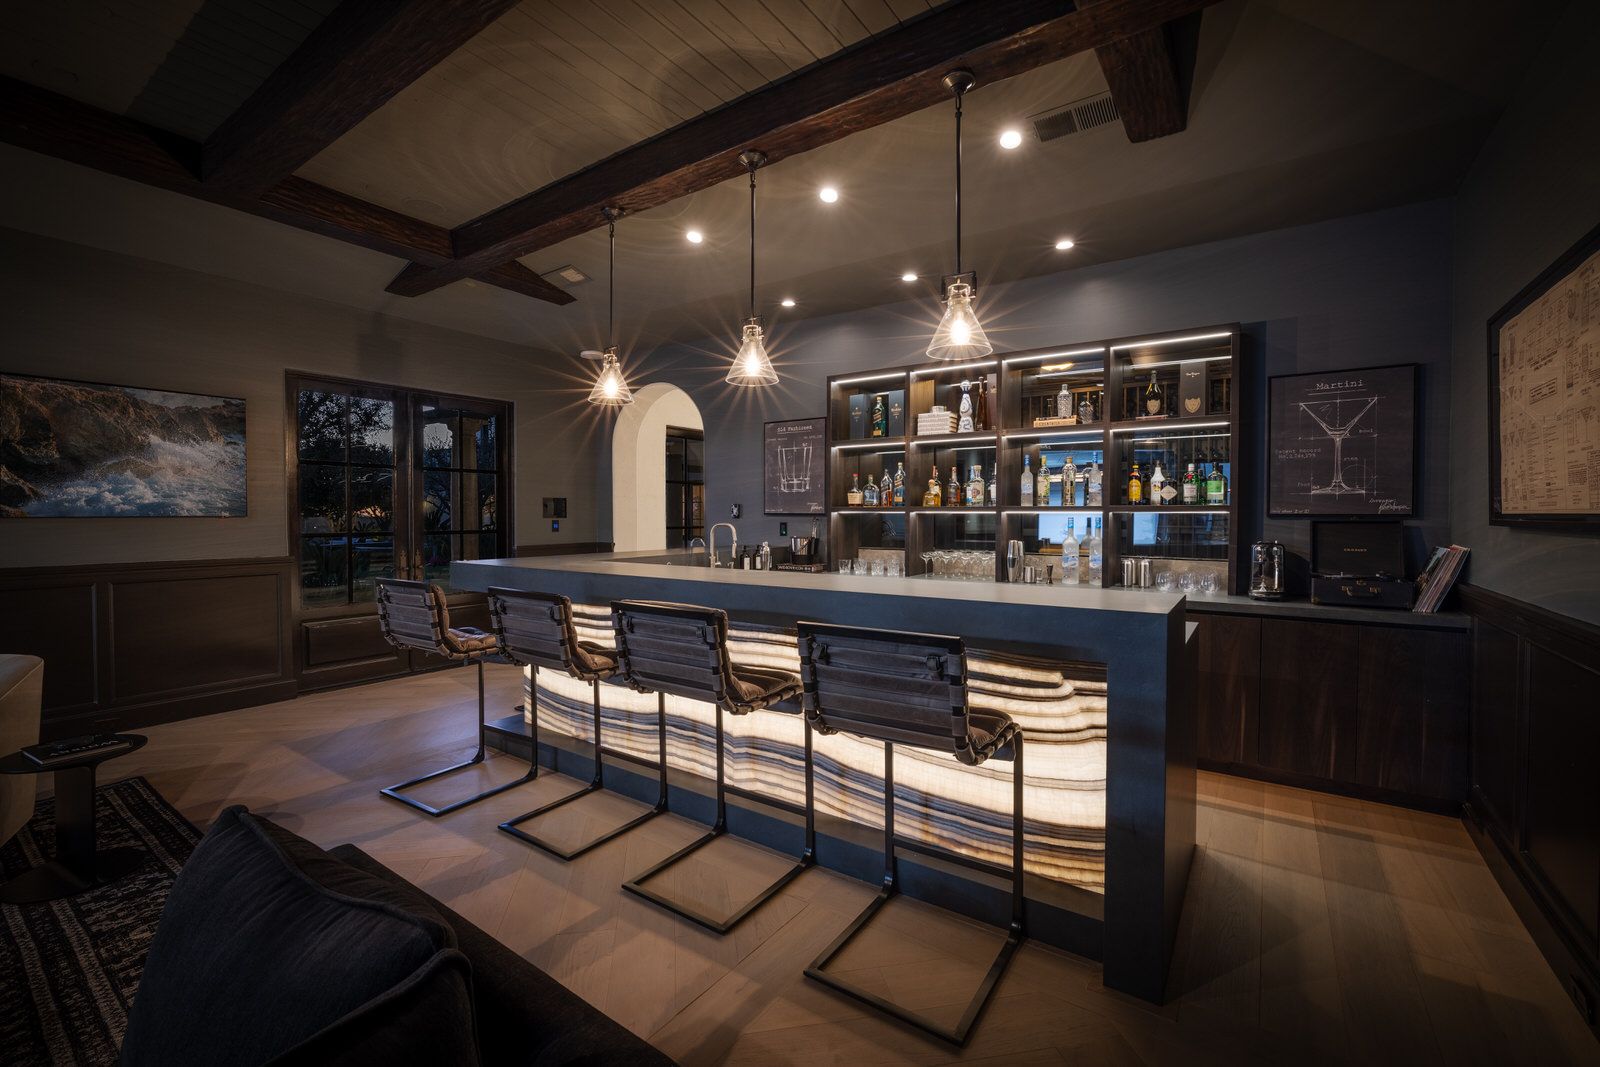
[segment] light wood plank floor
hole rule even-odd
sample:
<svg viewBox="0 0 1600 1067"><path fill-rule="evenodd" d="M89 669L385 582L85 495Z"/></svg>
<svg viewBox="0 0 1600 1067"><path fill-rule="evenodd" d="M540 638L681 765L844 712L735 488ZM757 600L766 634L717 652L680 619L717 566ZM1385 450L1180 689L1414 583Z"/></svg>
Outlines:
<svg viewBox="0 0 1600 1067"><path fill-rule="evenodd" d="M555 774L437 821L378 797L375 789L462 757L476 712L474 674L463 669L333 692L151 729L149 747L104 769L108 778L141 772L190 819L204 828L226 804L243 803L325 846L351 841L447 903L683 1064L928 1064L948 1062L1042 1064L1600 1064L1600 1052L1456 820L1202 773L1199 840L1172 977L1174 1000L1160 1009L1103 989L1095 963L1031 943L1023 946L966 1051L917 1035L803 979L801 970L875 892L875 887L820 870L808 872L731 935L720 939L620 891L619 883L699 833L699 827L669 815L568 865L495 831L496 823L577 786ZM837 966L853 978L922 1010L955 1012L966 999L999 936L913 902L896 902ZM713 906L734 902L788 860L730 839L716 844L705 864L661 884ZM616 796L595 796L541 822L541 832L570 842L638 808ZM525 765L503 756L422 794L437 800L520 774ZM491 716L520 701L520 678L511 667L490 667Z"/></svg>

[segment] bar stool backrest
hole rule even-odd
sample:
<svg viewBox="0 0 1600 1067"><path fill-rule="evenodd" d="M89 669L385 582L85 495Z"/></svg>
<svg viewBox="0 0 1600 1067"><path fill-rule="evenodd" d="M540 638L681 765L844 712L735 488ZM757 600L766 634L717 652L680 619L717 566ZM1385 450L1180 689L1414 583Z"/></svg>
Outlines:
<svg viewBox="0 0 1600 1067"><path fill-rule="evenodd" d="M445 638L450 628L449 615L442 590L429 582L394 579L377 579L376 584L381 632L386 641L396 648L413 649L455 659L464 658Z"/></svg>
<svg viewBox="0 0 1600 1067"><path fill-rule="evenodd" d="M612 665L609 661L592 655L581 646L575 627L571 600L565 595L491 587L487 593L495 635L500 653L517 665L548 668L587 681L610 677Z"/></svg>
<svg viewBox="0 0 1600 1067"><path fill-rule="evenodd" d="M806 622L796 624L805 713L813 728L825 733L841 732L872 739L958 753L972 749L968 712L967 671L963 641L955 637Z"/></svg>
<svg viewBox="0 0 1600 1067"><path fill-rule="evenodd" d="M744 710L736 696L739 692L728 650L728 623L726 613L719 609L671 603L623 600L612 603L620 669L631 686L647 691L663 692L716 704L736 713Z"/></svg>

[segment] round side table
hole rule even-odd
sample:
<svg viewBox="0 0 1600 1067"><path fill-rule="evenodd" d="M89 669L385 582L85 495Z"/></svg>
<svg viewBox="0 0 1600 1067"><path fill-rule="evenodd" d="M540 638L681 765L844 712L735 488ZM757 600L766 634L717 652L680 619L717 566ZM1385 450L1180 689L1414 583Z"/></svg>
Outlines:
<svg viewBox="0 0 1600 1067"><path fill-rule="evenodd" d="M145 747L147 736L120 733L115 737L130 744L126 748L88 753L79 759L47 767L35 763L19 751L0 758L0 774L54 774L55 791L55 858L0 885L0 903L15 904L39 903L68 897L124 877L143 864L149 855L141 849L125 847L96 851L95 785L96 769L102 763Z"/></svg>

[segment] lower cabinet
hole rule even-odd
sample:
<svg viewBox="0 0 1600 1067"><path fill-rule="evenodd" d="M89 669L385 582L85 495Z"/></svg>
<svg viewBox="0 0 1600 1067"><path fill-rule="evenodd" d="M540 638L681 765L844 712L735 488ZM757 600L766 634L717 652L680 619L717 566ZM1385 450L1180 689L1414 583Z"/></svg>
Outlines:
<svg viewBox="0 0 1600 1067"><path fill-rule="evenodd" d="M1217 768L1317 787L1379 795L1428 807L1448 807L1465 800L1468 783L1470 679L1467 633L1448 630L1196 612L1202 663L1197 679L1199 755L1203 763Z"/></svg>

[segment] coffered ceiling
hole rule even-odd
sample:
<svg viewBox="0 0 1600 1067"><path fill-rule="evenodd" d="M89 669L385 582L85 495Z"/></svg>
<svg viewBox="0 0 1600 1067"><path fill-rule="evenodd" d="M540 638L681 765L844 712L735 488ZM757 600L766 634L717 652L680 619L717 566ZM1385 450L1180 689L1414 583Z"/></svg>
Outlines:
<svg viewBox="0 0 1600 1067"><path fill-rule="evenodd" d="M972 92L967 102L966 253L986 284L1451 193L1542 42L1560 2L1537 0L1223 0L1199 18L1186 131L1133 145L1118 123L1005 152L995 142L1001 129L1107 88L1093 53L1068 57ZM448 229L911 18L929 6L919 0L523 0L300 167L297 177ZM0 224L562 352L593 346L604 323L605 231L597 228L521 259L568 289L577 300L561 307L467 280L409 299L381 291L404 261L9 147L0 150ZM759 310L768 315L816 315L914 296L933 301L930 278L952 268L952 108L944 103L778 162L760 173ZM0 8L0 73L203 141L333 7L333 0L267 4L243 0L80 0ZM726 332L745 313L747 260L746 179L736 170L722 183L624 218L618 227L618 331L636 347ZM571 264L596 280L571 286L550 273ZM815 194L825 182L841 189L838 203L824 205ZM707 234L700 246L684 241L689 226ZM1052 248L1061 235L1078 242L1069 253Z"/></svg>

